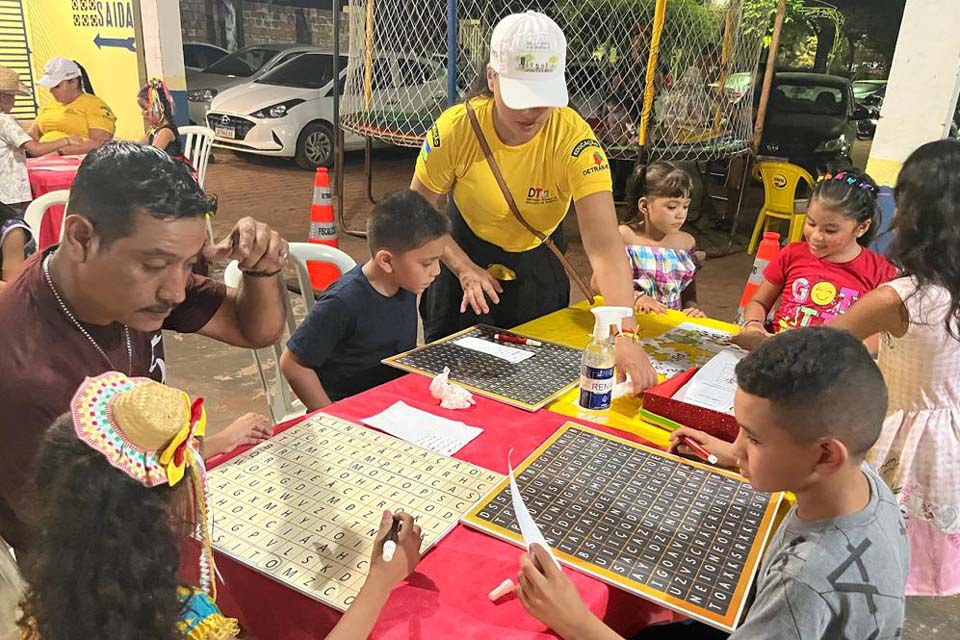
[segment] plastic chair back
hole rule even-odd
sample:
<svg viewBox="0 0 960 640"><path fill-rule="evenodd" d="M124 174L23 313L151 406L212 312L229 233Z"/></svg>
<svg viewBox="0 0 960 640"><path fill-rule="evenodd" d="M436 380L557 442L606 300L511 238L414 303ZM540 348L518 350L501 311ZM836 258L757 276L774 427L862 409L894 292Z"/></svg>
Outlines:
<svg viewBox="0 0 960 640"><path fill-rule="evenodd" d="M54 206L63 205L64 207L63 217L65 218L67 214L67 208L70 194L69 190L55 190L42 195L31 202L26 209L24 216L25 221L30 227L39 248L39 241L41 225L44 217L48 209ZM60 229L60 233L58 241L62 241L64 230L64 226L61 220Z"/></svg>
<svg viewBox="0 0 960 640"><path fill-rule="evenodd" d="M293 258L302 295L305 306L308 314L315 303L315 294L310 282L309 273L306 262L311 261L330 263L337 267L341 275L354 268L357 264L348 254L336 248L321 244L300 242L289 243L289 256Z"/></svg>
<svg viewBox="0 0 960 640"><path fill-rule="evenodd" d="M254 360L271 419L276 424L305 413L305 407L297 400L280 368L280 359L286 339L282 339L271 347L273 358L272 374L275 388L270 387L266 367L257 349L252 350ZM301 298L308 314L315 303L314 292L311 286L306 261L328 262L335 265L342 275L357 265L350 256L336 248L310 243L289 243L289 255L293 260L301 290ZM237 261L230 261L224 272L224 282L228 287L237 288L241 285L242 275ZM289 296L285 295L287 333L292 335L297 326L292 305Z"/></svg>
<svg viewBox="0 0 960 640"><path fill-rule="evenodd" d="M212 144L215 137L214 131L207 127L201 126L186 126L178 128L183 140L184 155L197 174L197 182L203 187Z"/></svg>
<svg viewBox="0 0 960 640"><path fill-rule="evenodd" d="M794 215L796 195L800 182L804 181L812 189L814 185L814 180L810 173L799 166L784 162L774 161L762 161L757 164L764 187L764 200L763 211L788 216Z"/></svg>

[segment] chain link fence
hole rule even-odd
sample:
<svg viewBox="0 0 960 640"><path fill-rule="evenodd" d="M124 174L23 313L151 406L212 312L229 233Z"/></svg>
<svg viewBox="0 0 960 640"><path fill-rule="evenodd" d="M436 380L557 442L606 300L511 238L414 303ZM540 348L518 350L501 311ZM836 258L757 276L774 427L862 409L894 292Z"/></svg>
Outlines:
<svg viewBox="0 0 960 640"><path fill-rule="evenodd" d="M593 126L610 157L631 160L641 157L641 142L646 141L647 158L705 162L746 152L750 145L757 63L766 26L744 24L742 0L666 0L661 29L656 29L656 0L457 0L456 88L458 101L467 95L485 69L490 35L495 24L505 15L530 9L544 12L558 22L568 39L567 74L571 105ZM442 0L353 0L350 5L350 50L342 122L345 130L399 145L418 147L427 129L447 105L447 3ZM648 123L642 138L643 105L648 107ZM647 69L653 64L652 91L647 90Z"/></svg>

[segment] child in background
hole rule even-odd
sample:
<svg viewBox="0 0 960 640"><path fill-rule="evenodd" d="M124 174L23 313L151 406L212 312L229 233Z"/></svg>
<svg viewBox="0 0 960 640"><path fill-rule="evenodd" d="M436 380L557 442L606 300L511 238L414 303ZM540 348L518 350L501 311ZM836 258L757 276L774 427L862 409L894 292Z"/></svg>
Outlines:
<svg viewBox="0 0 960 640"><path fill-rule="evenodd" d="M746 348L751 348L766 336L788 329L809 326L819 326L844 313L863 295L897 276L897 270L884 258L866 248L876 233L874 223L878 216L876 183L866 174L853 168L827 175L816 184L809 201L804 228L805 242L790 243L764 271L762 283L745 310L741 333L734 341ZM781 303L774 316L770 332L766 325L766 319L777 299L782 296Z"/></svg>
<svg viewBox="0 0 960 640"><path fill-rule="evenodd" d="M742 624L729 636L730 640L806 640L844 638L899 638L905 611L904 585L910 563L904 522L892 493L877 474L861 461L879 435L888 401L882 375L863 344L847 332L820 326L788 332L770 339L738 363L735 414L741 430L733 445L685 426L671 434L671 447L688 454L679 437L688 436L716 455L723 466L737 466L757 491L794 491L796 503L772 537L757 576L755 597ZM560 572L542 549L534 545L532 554L522 556L517 596L528 611L566 639L612 640L620 637L589 612L567 576ZM636 639L727 638L727 634L693 621L646 628Z"/></svg>
<svg viewBox="0 0 960 640"><path fill-rule="evenodd" d="M35 481L43 507L41 534L29 550L25 570L28 585L20 625L23 637L31 640L150 639L231 640L239 634L237 621L223 616L216 605L215 569L210 540L209 515L202 486L206 481L197 438L204 435L205 415L201 398L192 402L186 393L144 378L129 378L115 371L84 380L72 402L72 411L58 419L47 433L36 468ZM369 634L391 589L412 571L419 559L420 535L409 514L397 514L401 521L397 551L391 563L382 561L382 544L395 516L387 510L383 515L366 582L351 607L328 637L364 639ZM178 578L180 545L196 530L200 536L200 588L184 585Z"/></svg>
<svg viewBox="0 0 960 640"><path fill-rule="evenodd" d="M137 99L147 131L146 135L138 142L142 144L148 144L165 151L172 157L179 160L185 160L179 132L173 118L174 113L173 100L164 82L158 79L152 79L138 92Z"/></svg>
<svg viewBox="0 0 960 640"><path fill-rule="evenodd" d="M686 219L693 185L690 176L674 163L658 161L646 166L639 164L631 178L628 193L629 208L625 219L619 227L631 267L635 294L635 309L639 312L663 313L668 309L680 311L691 317L705 317L704 313L696 307L695 272L702 260L702 254L696 251L696 241L690 234L680 230Z"/></svg>
<svg viewBox="0 0 960 640"><path fill-rule="evenodd" d="M0 203L9 205L18 215L22 215L27 203L33 199L29 181L26 163L26 155L39 156L56 152L68 146L82 143L80 136L66 136L61 139L47 142L36 142L10 113L14 106L17 95L28 96L29 92L26 86L21 83L16 72L6 67L0 66Z"/></svg>
<svg viewBox="0 0 960 640"><path fill-rule="evenodd" d="M367 225L370 260L346 273L327 288L306 319L291 337L281 356L281 369L296 394L310 412L393 379L403 374L380 363L382 359L415 348L417 336L417 296L427 288L440 272L440 261L450 230L450 222L446 215L438 212L417 192L407 191L389 196L375 206Z"/></svg>
<svg viewBox="0 0 960 640"><path fill-rule="evenodd" d="M831 323L861 337L881 333L878 363L889 389L891 402L881 435L867 460L878 469L897 497L905 515L913 560L907 585L907 595L946 596L960 594L960 142L948 139L922 145L905 162L896 181L893 259L908 274L869 293L844 316Z"/></svg>
<svg viewBox="0 0 960 640"><path fill-rule="evenodd" d="M0 204L0 292L4 288L7 282L13 279L26 259L36 251L36 245L31 230L24 220L10 207Z"/></svg>

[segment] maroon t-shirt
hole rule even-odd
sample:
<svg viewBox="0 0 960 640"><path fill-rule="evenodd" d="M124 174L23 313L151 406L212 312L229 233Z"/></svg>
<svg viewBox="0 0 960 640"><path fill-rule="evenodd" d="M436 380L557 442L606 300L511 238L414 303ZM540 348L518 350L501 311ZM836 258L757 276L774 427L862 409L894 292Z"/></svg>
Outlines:
<svg viewBox="0 0 960 640"><path fill-rule="evenodd" d="M67 411L74 393L85 377L98 375L110 370L110 365L62 311L42 273L43 253L32 256L25 264L21 275L0 292L0 426L0 534L11 544L23 544L24 524L34 521L36 513L32 492L24 490L33 472L32 466L44 433L54 420ZM197 332L213 317L225 298L225 285L193 274L187 284L186 298L165 321L163 328L184 333ZM161 332L145 333L131 330L132 375L164 381L166 369ZM116 323L108 326L83 325L105 352L116 370L127 373L128 359L122 325Z"/></svg>

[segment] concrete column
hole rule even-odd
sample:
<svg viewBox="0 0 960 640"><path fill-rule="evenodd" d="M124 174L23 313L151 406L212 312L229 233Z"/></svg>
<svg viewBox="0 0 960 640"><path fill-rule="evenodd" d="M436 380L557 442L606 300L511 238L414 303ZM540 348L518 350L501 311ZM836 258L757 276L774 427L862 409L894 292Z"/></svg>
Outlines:
<svg viewBox="0 0 960 640"><path fill-rule="evenodd" d="M174 100L177 125L184 125L188 123L188 105L186 97L186 83L183 56L179 3L168 0L139 0L139 8L141 35L140 40L147 79L152 78L160 78L164 80Z"/></svg>
<svg viewBox="0 0 960 640"><path fill-rule="evenodd" d="M906 0L904 12L880 118L867 165L867 171L879 184L892 186L906 157L920 145L947 136L960 89L960 0Z"/></svg>

